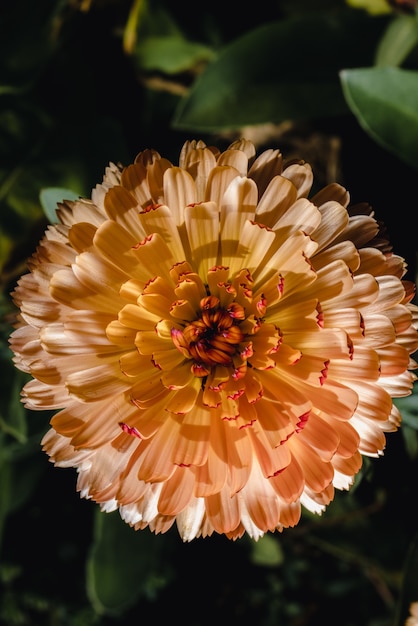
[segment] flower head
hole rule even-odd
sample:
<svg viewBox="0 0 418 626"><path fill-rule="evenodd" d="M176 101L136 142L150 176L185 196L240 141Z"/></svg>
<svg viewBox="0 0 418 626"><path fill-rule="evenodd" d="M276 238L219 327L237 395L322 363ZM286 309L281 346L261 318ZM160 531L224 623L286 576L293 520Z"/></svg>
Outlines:
<svg viewBox="0 0 418 626"><path fill-rule="evenodd" d="M154 150L145 150L125 169L111 164L90 199L61 203L57 211L59 223L49 227L13 295L20 312L20 322L10 339L17 367L33 376L22 392L27 408L57 410L42 446L56 466L77 468L79 493L98 502L104 511L119 509L122 518L137 529L149 526L155 532L166 532L175 522L184 541L218 532L235 539L247 532L252 538L298 524L302 506L320 514L333 498L335 489L349 489L365 455L376 457L385 449L385 433L396 430L402 420L391 399L411 393L416 365L410 356L418 347L418 308L412 304L414 285L404 279L405 261L393 253L368 204L349 207L349 193L338 184L331 184L309 198L313 182L311 166L303 162L284 162L280 150L266 150L257 157L253 144L242 139L223 152L200 141L185 142L177 167Z"/></svg>

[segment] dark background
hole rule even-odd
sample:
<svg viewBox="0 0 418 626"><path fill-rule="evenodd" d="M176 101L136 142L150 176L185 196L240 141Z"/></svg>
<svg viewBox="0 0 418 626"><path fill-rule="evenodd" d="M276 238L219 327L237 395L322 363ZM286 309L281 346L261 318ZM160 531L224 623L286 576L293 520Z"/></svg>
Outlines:
<svg viewBox="0 0 418 626"><path fill-rule="evenodd" d="M153 73L141 68L123 46L123 36L134 1L80 2L45 0L35 3L25 0L0 8L0 245L2 288L1 308L0 455L0 622L6 626L124 626L174 618L187 626L208 626L219 620L235 624L243 620L262 626L302 626L327 622L348 626L396 626L404 623L406 600L418 599L414 591L417 480L417 404L407 404L402 432L388 435L385 457L367 460L350 493L339 493L322 517L305 514L298 526L254 543L246 537L233 543L220 535L183 544L174 526L166 536L155 536L147 530L134 532L111 513L112 525L104 542L98 506L78 498L75 471L54 469L40 449L39 441L48 427L48 413L32 414L22 408L18 395L25 378L14 369L7 343L15 312L9 296L47 223L39 197L42 188L63 187L86 196L101 179L108 161L129 163L142 148L153 147L175 162L185 139L199 138L225 146L241 132L227 128L209 134L176 128L173 119L180 96L170 88L173 83L186 92L197 76L193 66L171 77L158 70L154 73L168 88L152 89ZM318 186L328 183L330 171L350 190L352 203L368 201L388 227L395 251L408 261L408 277L415 281L416 246L415 225L417 170L371 140L348 109L344 114L296 121L284 129L276 125L257 147L280 147L285 156L298 156L312 163ZM237 3L213 2L206 6L157 1L156 5L173 19L186 40L198 41L217 50L256 27L288 16L289 2L260 2L250 10ZM120 603L109 601L128 568L134 574L123 583L126 594ZM317 10L334 11L345 2L318 2ZM306 1L292 4L305 12ZM92 579L92 567L104 575Z"/></svg>

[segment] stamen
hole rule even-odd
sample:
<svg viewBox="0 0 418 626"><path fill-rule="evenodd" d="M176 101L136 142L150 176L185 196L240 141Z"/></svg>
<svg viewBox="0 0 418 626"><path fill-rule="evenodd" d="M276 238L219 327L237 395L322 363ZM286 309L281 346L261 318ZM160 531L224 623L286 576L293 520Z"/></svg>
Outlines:
<svg viewBox="0 0 418 626"><path fill-rule="evenodd" d="M127 424L123 422L119 422L119 425L123 431L124 432L128 434L136 437L140 439L142 439L140 432L138 431L136 427L132 427Z"/></svg>

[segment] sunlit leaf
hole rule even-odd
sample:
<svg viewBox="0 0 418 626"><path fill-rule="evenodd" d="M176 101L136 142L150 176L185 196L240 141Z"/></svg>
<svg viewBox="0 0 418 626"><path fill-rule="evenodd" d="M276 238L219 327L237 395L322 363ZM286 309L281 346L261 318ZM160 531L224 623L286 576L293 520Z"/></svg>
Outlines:
<svg viewBox="0 0 418 626"><path fill-rule="evenodd" d="M396 155L411 166L418 167L418 143L416 139L418 135L418 72L392 67L370 67L372 68L349 69L343 70L340 75L343 89L348 105L362 127L377 143Z"/></svg>
<svg viewBox="0 0 418 626"><path fill-rule="evenodd" d="M391 13L392 9L388 1L386 0L346 0L348 5L358 9L363 9L367 11L372 15L377 15Z"/></svg>
<svg viewBox="0 0 418 626"><path fill-rule="evenodd" d="M386 22L384 18L373 18L362 12L348 11L338 15L317 13L294 17L259 27L241 37L226 47L198 78L188 94L180 101L173 123L176 128L209 131L238 128L248 125L330 116L348 112L337 73L345 67L367 66L372 63L378 39ZM354 32L356 45L352 46Z"/></svg>
<svg viewBox="0 0 418 626"><path fill-rule="evenodd" d="M186 37L170 12L161 5L145 0L136 0L132 4L125 30L123 43L125 51L132 56L136 67L142 72L156 71L171 75L189 71L193 72L203 63L209 62L213 55L212 49L198 41L193 41Z"/></svg>
<svg viewBox="0 0 418 626"><path fill-rule="evenodd" d="M136 50L135 59L138 65L145 71L160 71L169 74L174 74L187 71L192 70L201 63L205 63L213 57L213 53L211 49L198 43L189 41L180 36L163 36L161 37L148 37Z"/></svg>
<svg viewBox="0 0 418 626"><path fill-rule="evenodd" d="M57 207L57 203L61 202L64 200L75 200L79 198L79 194L69 189L56 187L50 188L42 189L40 193L40 201L44 211L45 215L50 223L57 223L57 218L56 213Z"/></svg>

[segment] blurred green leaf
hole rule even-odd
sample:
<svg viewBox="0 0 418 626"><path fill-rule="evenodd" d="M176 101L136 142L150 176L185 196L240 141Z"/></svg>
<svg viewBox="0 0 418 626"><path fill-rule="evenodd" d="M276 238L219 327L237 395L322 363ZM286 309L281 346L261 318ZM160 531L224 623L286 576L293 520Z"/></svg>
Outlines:
<svg viewBox="0 0 418 626"><path fill-rule="evenodd" d="M402 434L405 445L406 450L410 458L414 459L418 458L418 434L416 429L412 428L406 423L402 422Z"/></svg>
<svg viewBox="0 0 418 626"><path fill-rule="evenodd" d="M393 401L400 412L402 417L402 424L401 431L407 453L411 459L418 459L418 385L414 384L411 395L405 397L395 398Z"/></svg>
<svg viewBox="0 0 418 626"><path fill-rule="evenodd" d="M200 64L208 62L213 56L213 51L208 47L198 43L189 41L185 39L180 35L171 36L149 37L138 46L136 50L135 59L138 65L145 71L155 71L157 70L170 75L191 70Z"/></svg>
<svg viewBox="0 0 418 626"><path fill-rule="evenodd" d="M340 74L342 85L346 100L351 110L364 130L379 144L397 156L411 166L418 168L418 143L415 139L418 135L418 72L392 67L370 67L372 68L349 69L343 70Z"/></svg>
<svg viewBox="0 0 418 626"><path fill-rule="evenodd" d="M124 33L124 47L127 53L131 53L136 67L141 72L157 71L170 75L189 71L193 72L203 63L207 63L213 56L213 51L207 46L197 41L192 41L186 37L170 13L162 6L143 0L135 0L132 4L131 12Z"/></svg>
<svg viewBox="0 0 418 626"><path fill-rule="evenodd" d="M3 540L3 529L8 516L22 507L32 495L44 469L41 456L37 454L40 449L40 436L34 437L22 444L8 442L6 437L0 433L0 548ZM2 426L0 423L0 431Z"/></svg>
<svg viewBox="0 0 418 626"><path fill-rule="evenodd" d="M404 626L409 613L410 606L412 602L418 602L418 588L417 584L418 570L418 534L411 544L408 552L403 573L403 578L401 598L400 602L399 602L397 614L394 626Z"/></svg>
<svg viewBox="0 0 418 626"><path fill-rule="evenodd" d="M13 244L10 237L4 233L0 231L0 272L2 271L9 258L10 252L13 246Z"/></svg>
<svg viewBox="0 0 418 626"><path fill-rule="evenodd" d="M10 387L11 393L8 408L7 422L10 434L13 434L17 441L24 443L27 438L28 431L27 427L26 410L21 400L21 390L28 377L27 375L15 369L13 378Z"/></svg>
<svg viewBox="0 0 418 626"><path fill-rule="evenodd" d="M91 188L100 180L110 160L126 162L129 157L120 123L114 119L97 115L93 120L84 111L85 119L77 124L71 119L52 125L45 123L41 115L30 114L27 107L20 107L14 112L0 110L0 233L0 262L5 274L11 275L14 270L12 266L20 258L26 260L34 248L45 225L46 219L40 200L40 191L45 188L62 188L80 196L86 196ZM83 136L83 145L80 149L80 136ZM52 209L53 223L57 219Z"/></svg>
<svg viewBox="0 0 418 626"><path fill-rule="evenodd" d="M42 189L39 196L42 207L49 223L57 223L57 217L56 212L58 203L64 200L76 200L80 198L79 194L66 188L55 187L53 188L48 188Z"/></svg>
<svg viewBox="0 0 418 626"><path fill-rule="evenodd" d="M375 47L387 19L372 17L360 11L345 11L340 14L320 13L293 17L257 28L227 46L195 82L187 96L180 101L173 122L174 128L207 131L238 128L248 125L323 117L348 112L337 73L345 67L367 66L372 64ZM352 46L353 32L356 38L356 45Z"/></svg>
<svg viewBox="0 0 418 626"><path fill-rule="evenodd" d="M374 15L386 14L392 12L393 10L387 1L388 0L347 0L347 4L355 8L359 9L363 9Z"/></svg>
<svg viewBox="0 0 418 626"><path fill-rule="evenodd" d="M283 551L276 535L266 534L257 541L252 543L251 548L251 561L256 565L260 566L275 567L280 565L283 563L284 557Z"/></svg>
<svg viewBox="0 0 418 626"><path fill-rule="evenodd" d="M155 597L159 590L169 582L168 559L168 544L171 535L156 536L147 531L137 532L122 520L118 512L106 513L95 510L94 540L87 564L87 592L94 609L101 614L118 615L134 604L142 597Z"/></svg>
<svg viewBox="0 0 418 626"><path fill-rule="evenodd" d="M172 35L180 35L181 28L173 17L169 9L164 7L164 2L156 2L153 0L133 0L131 7L130 19L132 20L137 32L137 43L141 46L141 41L151 36Z"/></svg>
<svg viewBox="0 0 418 626"><path fill-rule="evenodd" d="M380 66L400 66L410 53L418 44L418 23L416 15L397 15L389 24L378 45L375 60L375 65Z"/></svg>
<svg viewBox="0 0 418 626"><path fill-rule="evenodd" d="M12 471L11 464L4 459L0 461L0 549L3 541L3 531L6 519L9 512L10 506L12 499L13 488ZM1 438L0 440L0 446L1 444Z"/></svg>
<svg viewBox="0 0 418 626"><path fill-rule="evenodd" d="M0 39L3 49L9 52L0 56L0 73L3 93L13 91L15 87L26 87L32 84L52 53L57 49L58 41L56 36L57 20L61 11L63 11L65 3L54 0L47 0L35 3L30 0L21 0L15 3L8 3L7 11L1 10L0 31Z"/></svg>
<svg viewBox="0 0 418 626"><path fill-rule="evenodd" d="M14 236L16 231L21 236L23 228L29 230L30 224L41 218L41 211L37 199L36 186L39 180L44 174L44 158L42 154L45 147L45 140L51 128L51 121L39 107L30 104L24 99L24 103L17 98L6 98L0 101L3 106L0 109L0 200L14 210L5 212L4 208L0 213L0 225L4 233Z"/></svg>
<svg viewBox="0 0 418 626"><path fill-rule="evenodd" d="M394 403L400 411L402 416L402 421L410 426L416 430L418 430L418 384L414 384L412 389L412 393L408 396L393 399Z"/></svg>

